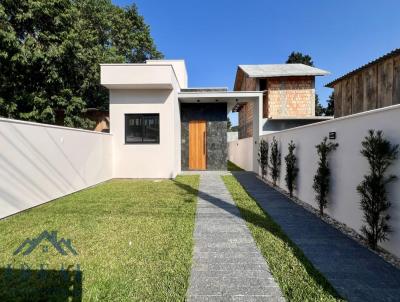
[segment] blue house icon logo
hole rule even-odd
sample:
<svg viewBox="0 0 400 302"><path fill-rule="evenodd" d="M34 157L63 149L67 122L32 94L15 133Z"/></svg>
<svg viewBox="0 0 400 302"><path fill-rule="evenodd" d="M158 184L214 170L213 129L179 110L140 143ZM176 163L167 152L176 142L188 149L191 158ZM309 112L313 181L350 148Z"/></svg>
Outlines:
<svg viewBox="0 0 400 302"><path fill-rule="evenodd" d="M74 248L70 239L66 239L62 238L59 240L57 240L57 231L53 231L49 232L46 230L40 234L37 238L32 239L28 238L13 252L13 255L17 255L21 253L25 256L28 255L38 247L41 242L47 241L51 244L58 253L62 255L68 255L68 252L74 255L78 255L77 251ZM44 250L45 252L48 250Z"/></svg>

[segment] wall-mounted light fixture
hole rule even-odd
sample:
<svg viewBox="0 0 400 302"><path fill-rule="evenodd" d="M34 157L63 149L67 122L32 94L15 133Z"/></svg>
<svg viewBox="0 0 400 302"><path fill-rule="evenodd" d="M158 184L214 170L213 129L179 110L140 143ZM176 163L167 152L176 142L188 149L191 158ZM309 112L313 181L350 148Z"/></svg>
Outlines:
<svg viewBox="0 0 400 302"><path fill-rule="evenodd" d="M335 131L331 131L330 133L329 131L329 139L334 140L336 139L336 132Z"/></svg>

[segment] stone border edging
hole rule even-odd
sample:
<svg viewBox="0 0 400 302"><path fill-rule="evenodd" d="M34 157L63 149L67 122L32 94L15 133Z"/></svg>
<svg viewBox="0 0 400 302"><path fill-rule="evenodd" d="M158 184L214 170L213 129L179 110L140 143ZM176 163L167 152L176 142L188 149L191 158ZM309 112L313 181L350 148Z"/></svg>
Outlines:
<svg viewBox="0 0 400 302"><path fill-rule="evenodd" d="M257 178L268 185L275 190L284 195L289 199L302 207L309 212L313 214L328 224L332 226L348 237L349 237L379 256L386 261L398 269L400 269L400 258L380 247L376 250L371 249L368 245L366 239L356 232L356 231L345 224L338 221L327 214L326 213L321 217L318 210L313 207L309 204L301 200L294 196L290 197L289 193L283 189L277 186L274 186L269 180L263 179L257 174L256 175Z"/></svg>

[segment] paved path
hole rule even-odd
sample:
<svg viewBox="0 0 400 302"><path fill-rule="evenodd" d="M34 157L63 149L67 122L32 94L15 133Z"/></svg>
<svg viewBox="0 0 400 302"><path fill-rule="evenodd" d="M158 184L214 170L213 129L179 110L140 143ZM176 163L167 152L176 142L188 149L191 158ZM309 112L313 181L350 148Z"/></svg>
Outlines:
<svg viewBox="0 0 400 302"><path fill-rule="evenodd" d="M268 186L257 178L254 173L235 173L236 178L253 198L257 200L260 205L281 227L294 243L301 248L305 255L321 273L325 276L340 295L351 301L400 301L400 271L366 248L357 243L303 208L290 200L285 196Z"/></svg>
<svg viewBox="0 0 400 302"><path fill-rule="evenodd" d="M239 210L234 203L219 174L215 173L206 173L201 175L194 233L195 244L193 261L188 294L188 301L284 301L279 288L269 271L268 267L263 257L257 248L250 232L240 214Z"/></svg>

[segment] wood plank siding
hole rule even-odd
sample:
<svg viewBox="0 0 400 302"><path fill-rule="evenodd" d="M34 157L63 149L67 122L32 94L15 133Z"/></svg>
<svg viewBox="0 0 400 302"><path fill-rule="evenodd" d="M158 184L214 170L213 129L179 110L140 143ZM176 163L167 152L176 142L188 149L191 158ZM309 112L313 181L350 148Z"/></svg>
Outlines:
<svg viewBox="0 0 400 302"><path fill-rule="evenodd" d="M253 137L253 103L249 100L242 108L239 112L239 138ZM249 77L241 71L240 74L241 83L240 87L234 87L244 91L256 91L257 85L257 79Z"/></svg>
<svg viewBox="0 0 400 302"><path fill-rule="evenodd" d="M336 80L327 86L334 88L335 112L335 117L339 117L396 104L400 104L400 54L395 54L394 56L390 56L372 63Z"/></svg>

